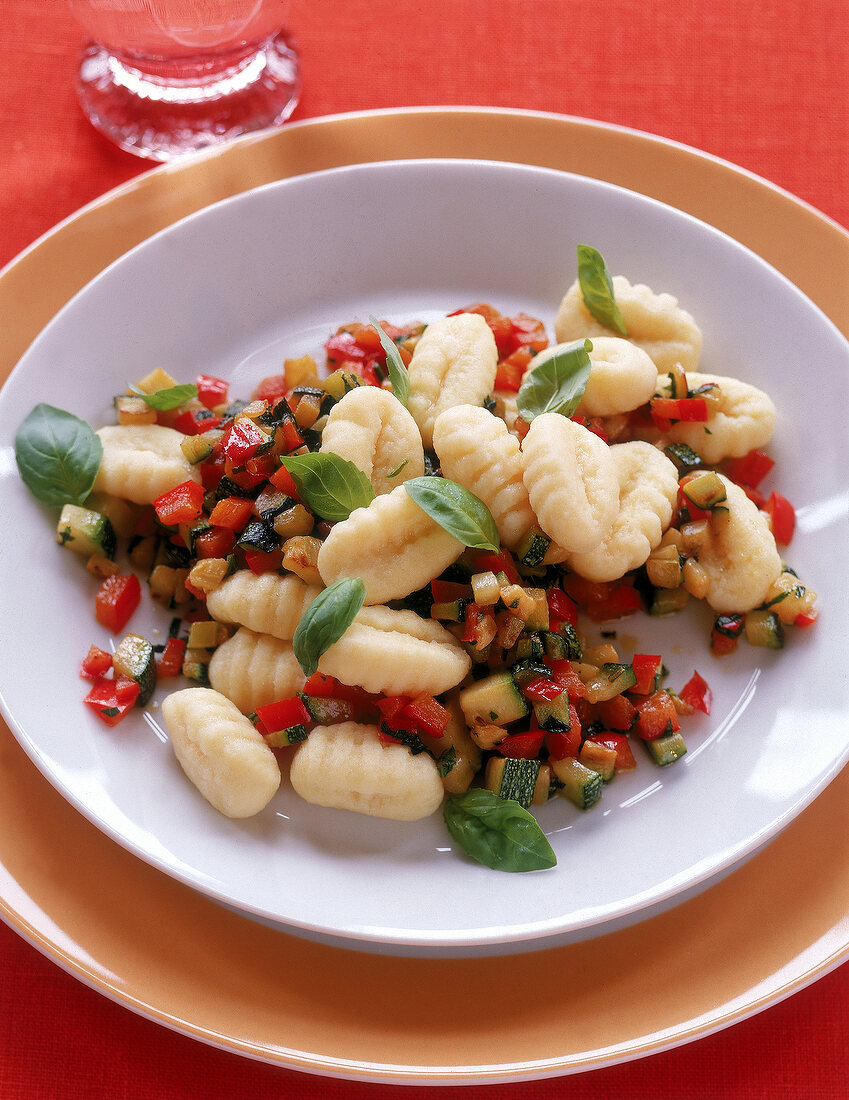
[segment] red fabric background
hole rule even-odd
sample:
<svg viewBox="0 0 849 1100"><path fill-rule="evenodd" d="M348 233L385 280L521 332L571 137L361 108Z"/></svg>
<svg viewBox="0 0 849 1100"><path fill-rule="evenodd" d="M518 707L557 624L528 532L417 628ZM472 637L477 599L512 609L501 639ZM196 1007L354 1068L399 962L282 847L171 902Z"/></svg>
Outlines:
<svg viewBox="0 0 849 1100"><path fill-rule="evenodd" d="M687 0L674 6L643 0L610 0L604 5L577 0L496 0L291 0L291 24L301 49L304 92L296 119L361 109L415 105L488 105L562 112L649 131L709 151L773 181L849 228L849 0L749 0ZM368 1096L445 1096L444 1090L361 1085L298 1075L211 1049L132 1015L60 971L8 929L0 925L0 1096L5 1100L59 1100L81 1097L121 1100L284 1097L359 1100ZM3 0L0 42L0 265L80 206L149 166L108 146L84 121L74 99L73 82L80 35L62 0ZM644 1061L544 1083L465 1088L468 1099L583 1097L724 1100L829 1100L849 1096L849 967L843 967L793 998L723 1033Z"/></svg>

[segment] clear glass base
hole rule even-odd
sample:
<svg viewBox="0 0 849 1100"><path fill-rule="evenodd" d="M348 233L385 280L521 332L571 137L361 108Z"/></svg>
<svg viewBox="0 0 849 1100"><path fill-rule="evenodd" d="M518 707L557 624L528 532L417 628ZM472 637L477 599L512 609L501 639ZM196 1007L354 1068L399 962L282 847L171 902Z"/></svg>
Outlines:
<svg viewBox="0 0 849 1100"><path fill-rule="evenodd" d="M168 162L248 133L282 124L296 107L301 89L297 52L282 33L259 45L232 55L214 55L179 64L115 55L93 41L84 48L79 69L77 90L82 109L96 129L127 152L156 161Z"/></svg>

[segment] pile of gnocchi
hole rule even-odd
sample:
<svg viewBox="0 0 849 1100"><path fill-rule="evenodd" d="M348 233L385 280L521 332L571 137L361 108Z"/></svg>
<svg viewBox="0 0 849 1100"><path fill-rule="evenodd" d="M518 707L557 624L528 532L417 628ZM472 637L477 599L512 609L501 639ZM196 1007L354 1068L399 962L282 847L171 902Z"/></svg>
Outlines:
<svg viewBox="0 0 849 1100"><path fill-rule="evenodd" d="M813 624L816 596L783 562L780 546L792 537L793 509L781 495L761 492L777 411L768 395L745 381L699 371L702 332L673 296L610 274L597 251L579 245L578 277L562 298L550 340L542 320L477 304L428 323L358 322L342 326L327 342L322 364L308 355L285 361L282 374L262 380L249 401L232 401L226 382L203 375L187 386L158 368L115 400L117 423L92 431L75 495L66 492L56 540L83 556L98 581L97 618L119 641L112 651L93 646L83 662L88 705L111 726L178 676L191 684L164 697L160 713L178 761L201 795L222 814L240 819L263 811L287 774L292 791L310 803L401 821L419 820L441 810L462 851L503 871L550 867L554 859L530 809L559 795L588 810L617 773L637 767L637 755L665 767L686 753L680 722L710 709L710 687L698 672L674 691L660 654L618 652L615 620L634 613L675 614L692 601L709 608L711 652L730 654L740 640L780 649L786 630ZM167 644L158 645L125 630L141 595L138 576L173 618ZM29 484L23 427L17 461Z"/></svg>

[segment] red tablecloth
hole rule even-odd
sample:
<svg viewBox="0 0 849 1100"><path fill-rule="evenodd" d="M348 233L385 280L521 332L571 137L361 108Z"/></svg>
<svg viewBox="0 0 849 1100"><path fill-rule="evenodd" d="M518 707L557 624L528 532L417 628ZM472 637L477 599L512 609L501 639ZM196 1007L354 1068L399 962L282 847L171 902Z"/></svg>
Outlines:
<svg viewBox="0 0 849 1100"><path fill-rule="evenodd" d="M369 108L421 105L487 105L561 112L649 131L709 151L778 184L849 227L849 0L801 4L754 0L745 5L726 0L663 6L642 0L611 0L603 5L570 0L373 0L368 3L291 0L291 24L301 49L304 92L295 119ZM402 1095L402 1088L312 1078L239 1058L163 1029L96 994L54 966L7 928L0 925L0 1096L5 1100L82 1097L142 1100L149 1097L211 1098L316 1097L353 1100L377 1093ZM60 0L4 0L0 64L0 265L78 207L149 167L107 145L80 116L72 87L81 34ZM789 1000L725 1032L653 1058L588 1074L533 1084L467 1088L468 1097L585 1097L826 1099L849 1096L849 968L843 967Z"/></svg>

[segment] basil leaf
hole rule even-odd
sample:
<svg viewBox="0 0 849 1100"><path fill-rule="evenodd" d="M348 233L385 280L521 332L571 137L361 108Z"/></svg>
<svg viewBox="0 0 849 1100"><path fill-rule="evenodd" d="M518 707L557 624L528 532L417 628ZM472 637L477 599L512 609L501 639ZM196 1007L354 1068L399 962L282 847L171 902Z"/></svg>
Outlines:
<svg viewBox="0 0 849 1100"><path fill-rule="evenodd" d="M460 795L451 795L444 806L443 815L450 834L463 851L472 858L491 869L509 872L523 872L550 868L556 865L556 856L536 819L516 801L503 799L487 788L471 789Z"/></svg>
<svg viewBox="0 0 849 1100"><path fill-rule="evenodd" d="M408 402L409 392L409 378L408 373L395 343L385 332L375 317L369 316L369 322L376 329L381 344L386 354L386 359L388 374L394 396L406 407Z"/></svg>
<svg viewBox="0 0 849 1100"><path fill-rule="evenodd" d="M415 503L437 523L466 546L497 552L500 544L498 531L491 513L486 505L466 488L451 480L436 476L424 476L408 480L404 484L406 490Z"/></svg>
<svg viewBox="0 0 849 1100"><path fill-rule="evenodd" d="M342 578L332 584L318 595L309 606L302 617L295 631L292 644L294 653L305 675L310 676L317 670L319 658L344 634L363 605L365 594L365 584L361 578Z"/></svg>
<svg viewBox="0 0 849 1100"><path fill-rule="evenodd" d="M128 387L134 395L141 397L147 405L156 410L163 411L173 410L188 400L197 397L198 389L195 384L187 383L147 393L132 384Z"/></svg>
<svg viewBox="0 0 849 1100"><path fill-rule="evenodd" d="M624 320L615 299L612 280L602 255L595 249L590 246L578 244L577 249L578 279L585 306L590 313L599 323L617 332L623 337L628 335Z"/></svg>
<svg viewBox="0 0 849 1100"><path fill-rule="evenodd" d="M528 372L517 394L517 408L523 419L529 422L539 415L550 412L571 416L577 407L585 390L591 367L589 353L592 349L592 343L588 338L565 346L559 351L545 358Z"/></svg>
<svg viewBox="0 0 849 1100"><path fill-rule="evenodd" d="M325 520L336 521L347 519L351 512L359 507L365 507L374 499L375 493L370 481L362 471L350 461L330 452L314 452L309 454L282 456L281 461L294 480L300 496L313 512Z"/></svg>
<svg viewBox="0 0 849 1100"><path fill-rule="evenodd" d="M21 477L27 487L40 502L46 505L60 507L67 503L81 505L91 491L101 463L103 451L100 439L88 424L70 413L43 403L36 406L21 424L15 439L16 460Z"/></svg>

